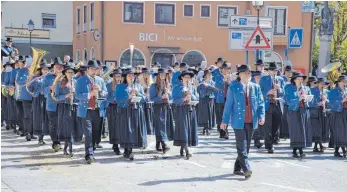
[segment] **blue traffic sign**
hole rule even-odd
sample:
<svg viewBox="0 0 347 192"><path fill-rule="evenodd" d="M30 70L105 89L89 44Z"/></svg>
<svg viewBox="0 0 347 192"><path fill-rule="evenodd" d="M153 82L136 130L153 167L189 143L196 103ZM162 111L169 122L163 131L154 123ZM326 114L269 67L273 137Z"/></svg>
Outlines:
<svg viewBox="0 0 347 192"><path fill-rule="evenodd" d="M239 18L239 25L247 25L247 18Z"/></svg>
<svg viewBox="0 0 347 192"><path fill-rule="evenodd" d="M303 42L303 29L301 28L292 28L289 30L288 43L288 48L302 48Z"/></svg>
<svg viewBox="0 0 347 192"><path fill-rule="evenodd" d="M232 39L241 39L241 33L235 32L233 32L232 35Z"/></svg>
<svg viewBox="0 0 347 192"><path fill-rule="evenodd" d="M303 12L314 12L314 10L315 6L314 1L303 1L301 5L302 11Z"/></svg>

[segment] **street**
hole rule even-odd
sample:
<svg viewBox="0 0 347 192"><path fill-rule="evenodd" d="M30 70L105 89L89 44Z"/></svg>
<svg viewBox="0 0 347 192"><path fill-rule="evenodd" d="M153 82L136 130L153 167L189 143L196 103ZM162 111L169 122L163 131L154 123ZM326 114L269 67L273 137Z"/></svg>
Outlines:
<svg viewBox="0 0 347 192"><path fill-rule="evenodd" d="M342 158L338 159L333 156L333 149L327 149L324 154L314 154L311 148L305 150L307 157L303 160L296 160L291 157L292 150L289 146L289 140L281 140L280 144L275 147L275 154L267 154L264 148L258 150L252 146L250 157L250 162L253 173L252 177L246 181L242 176L232 175L234 162L237 156L233 132L229 140L219 139L216 130L213 130L211 136L205 136L199 135L199 146L191 148L193 156L189 161L179 157L179 147L173 147L171 142L169 142L171 150L164 156L155 151L155 139L152 135L148 137L148 146L146 150L135 150L135 160L131 162L120 156L115 156L108 141L104 139L102 143L104 149L96 149L96 163L91 165L84 164L84 144L75 143L75 155L72 159L64 156L62 152L53 153L49 136L45 136L46 145L38 146L37 141L28 141L14 134L12 130L1 129L1 169L2 173L1 192L57 192L118 191L134 191L138 192L147 191L155 192L160 191L170 192L183 191L198 191L202 192L223 191L256 191L267 192L276 191L327 192L340 192L347 191L347 160Z"/></svg>

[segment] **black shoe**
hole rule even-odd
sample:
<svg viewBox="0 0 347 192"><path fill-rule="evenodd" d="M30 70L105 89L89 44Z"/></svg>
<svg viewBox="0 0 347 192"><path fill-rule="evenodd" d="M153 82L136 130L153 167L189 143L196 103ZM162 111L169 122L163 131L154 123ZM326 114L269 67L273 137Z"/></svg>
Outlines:
<svg viewBox="0 0 347 192"><path fill-rule="evenodd" d="M270 148L272 149L268 149L268 153L271 154L275 153L274 152L274 148Z"/></svg>
<svg viewBox="0 0 347 192"><path fill-rule="evenodd" d="M104 133L103 135L102 133L102 138L105 138L103 139L107 138L108 134L109 133Z"/></svg>
<svg viewBox="0 0 347 192"><path fill-rule="evenodd" d="M314 148L313 151L313 152L317 153L321 151L318 150L318 148Z"/></svg>
<svg viewBox="0 0 347 192"><path fill-rule="evenodd" d="M133 161L134 159L134 155L135 154L131 153L129 155L129 160Z"/></svg>
<svg viewBox="0 0 347 192"><path fill-rule="evenodd" d="M87 164L91 164L95 162L95 158L92 156L86 156L85 159Z"/></svg>
<svg viewBox="0 0 347 192"><path fill-rule="evenodd" d="M38 137L33 135L34 134L31 134L31 138L34 140L38 139Z"/></svg>
<svg viewBox="0 0 347 192"><path fill-rule="evenodd" d="M207 128L206 130L206 135L208 136L212 135L211 134Z"/></svg>
<svg viewBox="0 0 347 192"><path fill-rule="evenodd" d="M205 135L205 129L203 129L203 131L202 135Z"/></svg>
<svg viewBox="0 0 347 192"><path fill-rule="evenodd" d="M158 140L156 143L156 150L159 152L163 151L160 146L160 142Z"/></svg>
<svg viewBox="0 0 347 192"><path fill-rule="evenodd" d="M279 143L279 139L275 139L273 143L276 145L280 144Z"/></svg>
<svg viewBox="0 0 347 192"><path fill-rule="evenodd" d="M259 143L255 146L259 149L264 145L261 143Z"/></svg>
<svg viewBox="0 0 347 192"><path fill-rule="evenodd" d="M29 134L26 135L26 140L29 141L31 141L31 135Z"/></svg>
<svg viewBox="0 0 347 192"><path fill-rule="evenodd" d="M251 177L252 173L253 172L249 170L244 173L245 179L249 179Z"/></svg>
<svg viewBox="0 0 347 192"><path fill-rule="evenodd" d="M45 145L46 144L43 140L39 140L38 145Z"/></svg>
<svg viewBox="0 0 347 192"><path fill-rule="evenodd" d="M116 155L121 155L121 153L119 149L117 148L118 149L114 149L115 156Z"/></svg>
<svg viewBox="0 0 347 192"><path fill-rule="evenodd" d="M163 151L163 155L164 154L170 150L169 146L168 148L166 144L167 143L162 142Z"/></svg>
<svg viewBox="0 0 347 192"><path fill-rule="evenodd" d="M291 156L294 158L300 158L300 156L296 153L295 153Z"/></svg>
<svg viewBox="0 0 347 192"><path fill-rule="evenodd" d="M17 133L18 135L22 137L26 135L21 131L19 130Z"/></svg>
<svg viewBox="0 0 347 192"><path fill-rule="evenodd" d="M5 126L6 130L10 130L10 126L8 125Z"/></svg>
<svg viewBox="0 0 347 192"><path fill-rule="evenodd" d="M238 170L234 170L233 173L235 175L244 176L244 173L242 171Z"/></svg>
<svg viewBox="0 0 347 192"><path fill-rule="evenodd" d="M329 143L328 148L335 148L333 144Z"/></svg>
<svg viewBox="0 0 347 192"><path fill-rule="evenodd" d="M303 153L301 154L300 155L301 160L302 159L306 157L306 155L307 154Z"/></svg>
<svg viewBox="0 0 347 192"><path fill-rule="evenodd" d="M334 155L336 157L343 157L339 152L335 152Z"/></svg>
<svg viewBox="0 0 347 192"><path fill-rule="evenodd" d="M127 148L124 149L123 157L125 158L129 158L129 152Z"/></svg>
<svg viewBox="0 0 347 192"><path fill-rule="evenodd" d="M184 155L184 149L185 148L181 147L180 152L180 156L183 157Z"/></svg>

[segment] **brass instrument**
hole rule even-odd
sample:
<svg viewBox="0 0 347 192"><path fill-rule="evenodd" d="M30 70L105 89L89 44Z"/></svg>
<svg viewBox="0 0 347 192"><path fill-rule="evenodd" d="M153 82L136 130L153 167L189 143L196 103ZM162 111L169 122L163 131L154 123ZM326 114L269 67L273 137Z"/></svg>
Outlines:
<svg viewBox="0 0 347 192"><path fill-rule="evenodd" d="M323 73L328 73L328 77L327 78L331 84L334 84L337 80L339 76L338 70L337 70L341 65L341 63L339 62L334 62L336 63L331 63L322 68L321 71Z"/></svg>
<svg viewBox="0 0 347 192"><path fill-rule="evenodd" d="M48 53L47 51L32 47L31 48L33 53L32 64L30 68L29 75L29 77L33 76L36 71L40 66L41 61L44 56Z"/></svg>
<svg viewBox="0 0 347 192"><path fill-rule="evenodd" d="M4 95L2 96L8 97L9 95L9 88L6 86L2 85L1 88L1 93Z"/></svg>
<svg viewBox="0 0 347 192"><path fill-rule="evenodd" d="M347 88L345 85L343 92L343 99L346 98L347 98ZM347 108L347 101L343 103L343 108Z"/></svg>

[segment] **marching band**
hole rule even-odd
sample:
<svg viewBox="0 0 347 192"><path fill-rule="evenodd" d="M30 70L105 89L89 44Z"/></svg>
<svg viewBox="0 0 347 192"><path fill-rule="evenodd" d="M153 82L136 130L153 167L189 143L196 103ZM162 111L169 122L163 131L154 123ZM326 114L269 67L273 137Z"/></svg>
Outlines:
<svg viewBox="0 0 347 192"><path fill-rule="evenodd" d="M95 161L95 150L102 147L100 143L103 135L109 134L109 140L115 155L122 155L120 148L124 149L123 156L131 161L135 159L133 150L147 148L147 135L156 135L156 150L164 154L169 151L168 142L173 141L173 145L180 147L180 156L185 156L187 160L192 157L190 147L198 145L198 127L203 127L202 134L209 136L216 126L222 139L229 139L229 125L235 134L238 157L235 163L234 174L251 177L252 173L248 160L248 155L252 138L256 147L261 148L264 140L265 148L270 155L275 152L274 146L283 138L289 138L294 158L302 158L306 156L303 149L314 145L313 152L323 153L326 147L322 144L329 142L335 150L334 157L346 157L347 135L347 76L340 74L332 83L323 78L309 77L307 87L304 83L307 77L303 74L294 71L290 65L285 67L283 76L278 75L279 69L275 62L266 67L261 59L256 62L256 71L252 71L249 65L237 65L236 79L231 74L231 65L219 57L215 64L203 69L190 66L186 63L176 63L172 67L162 68L158 62L150 69L139 66L135 68L118 68L114 66L109 69L100 61L90 60L87 64L75 63L68 57L62 61L57 57L49 64L41 58L30 66L27 61L32 58L25 56L16 56L11 60L13 53L18 55L18 51L11 46L11 39L7 39L6 46L2 46L2 56L11 58L2 65L1 83L2 87L1 103L2 109L1 121L7 130L11 129L17 134L25 137L28 141L38 139L38 145L44 145L44 136L49 135L52 142L52 149L56 152L62 150L65 155L73 157L73 143L84 142L85 148L85 160L89 165ZM64 143L63 149L60 144Z"/></svg>

